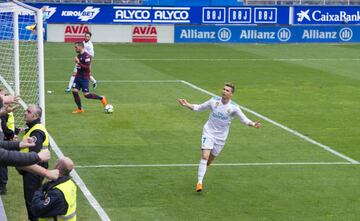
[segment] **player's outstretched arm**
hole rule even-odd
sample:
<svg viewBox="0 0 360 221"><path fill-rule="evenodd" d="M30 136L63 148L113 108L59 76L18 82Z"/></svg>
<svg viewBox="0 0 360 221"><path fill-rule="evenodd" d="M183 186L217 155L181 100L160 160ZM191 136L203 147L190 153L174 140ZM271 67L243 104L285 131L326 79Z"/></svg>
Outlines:
<svg viewBox="0 0 360 221"><path fill-rule="evenodd" d="M263 125L258 121L255 122L252 122L248 125L250 126L258 129L259 128Z"/></svg>
<svg viewBox="0 0 360 221"><path fill-rule="evenodd" d="M194 110L194 105L189 103L186 99L178 99L179 104L185 107L186 107L191 110Z"/></svg>

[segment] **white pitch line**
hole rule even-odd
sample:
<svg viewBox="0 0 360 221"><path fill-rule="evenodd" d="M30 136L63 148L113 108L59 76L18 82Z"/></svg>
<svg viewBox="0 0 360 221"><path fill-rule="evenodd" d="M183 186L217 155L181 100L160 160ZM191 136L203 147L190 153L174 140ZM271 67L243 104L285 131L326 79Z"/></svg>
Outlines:
<svg viewBox="0 0 360 221"><path fill-rule="evenodd" d="M94 209L95 209L102 221L111 221L109 217L102 207L101 206L96 199L91 193L81 178L75 170L75 168L71 173L71 175L76 183L79 187L83 193L86 198ZM49 137L50 145L58 157L63 157L64 155L58 146L53 138L49 134Z"/></svg>
<svg viewBox="0 0 360 221"><path fill-rule="evenodd" d="M244 61L248 62L253 61L255 62L260 61L359 61L360 59L360 58L96 58L97 61L204 61L208 62L215 61ZM48 61L62 61L73 60L70 58L49 58L44 60Z"/></svg>
<svg viewBox="0 0 360 221"><path fill-rule="evenodd" d="M74 180L81 190L86 198L94 209L95 209L102 221L110 221L110 219L106 213L95 198L88 189L83 181L75 170L74 169L71 173L71 174ZM49 137L50 145L58 157L63 157L64 155L60 149L57 145L55 141L49 133ZM11 94L14 95L15 93L13 89L11 87L1 75L0 76L0 80ZM26 109L27 105L21 98L19 102L23 108Z"/></svg>
<svg viewBox="0 0 360 221"><path fill-rule="evenodd" d="M4 207L1 197L0 198L0 221L7 221L7 218Z"/></svg>
<svg viewBox="0 0 360 221"><path fill-rule="evenodd" d="M281 124L250 109L243 106L240 106L240 108L264 120L287 131L296 136L308 142L318 146L331 153L353 164L360 164L360 162L357 161L337 151L326 145L320 143L300 133ZM210 92L195 85L186 81L181 81L182 83L191 87L197 90L207 94L211 96L216 96L215 94Z"/></svg>
<svg viewBox="0 0 360 221"><path fill-rule="evenodd" d="M266 121L287 131L296 136L297 136L306 141L320 147L329 152L354 164L359 164L360 162L357 161L337 151L326 145L320 143L298 132L279 123L250 109L243 106L239 106L242 107L240 108ZM176 83L180 82L195 89L211 96L216 96L216 95L191 83L183 80L104 80L98 82L119 83L170 83L168 82ZM60 83L67 82L68 81L47 81L47 83L57 83L62 82Z"/></svg>
<svg viewBox="0 0 360 221"><path fill-rule="evenodd" d="M181 83L181 80L96 80L100 83ZM69 81L45 81L45 83L66 83Z"/></svg>
<svg viewBox="0 0 360 221"><path fill-rule="evenodd" d="M296 165L354 165L353 163L347 162L283 162L273 163L269 162L271 163L220 163L210 165L212 166L277 166ZM121 164L117 165L79 165L75 167L80 169L84 168L132 168L153 167L198 167L198 164L134 164L132 165Z"/></svg>

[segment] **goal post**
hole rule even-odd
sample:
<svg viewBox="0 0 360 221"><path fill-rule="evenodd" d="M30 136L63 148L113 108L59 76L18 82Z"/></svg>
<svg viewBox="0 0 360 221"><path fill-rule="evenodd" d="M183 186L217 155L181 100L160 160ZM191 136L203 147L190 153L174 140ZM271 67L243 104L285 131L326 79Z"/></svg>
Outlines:
<svg viewBox="0 0 360 221"><path fill-rule="evenodd" d="M44 75L44 59L43 36L44 34L42 10L14 0L15 1L0 3L0 83L1 87L6 88L11 95L19 95L21 99L21 107L15 113L16 125L23 125L23 108L26 109L28 104L37 104L43 109L42 122L45 125L45 98Z"/></svg>

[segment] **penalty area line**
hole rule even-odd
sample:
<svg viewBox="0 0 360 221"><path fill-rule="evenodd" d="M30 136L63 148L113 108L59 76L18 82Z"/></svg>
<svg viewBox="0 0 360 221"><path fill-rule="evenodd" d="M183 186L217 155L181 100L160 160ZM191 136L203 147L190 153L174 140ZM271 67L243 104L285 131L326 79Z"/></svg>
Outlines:
<svg viewBox="0 0 360 221"><path fill-rule="evenodd" d="M289 132L290 133L308 142L320 147L325 150L353 164L360 164L360 162L357 161L335 150L328 146L318 142L304 135L299 132L294 130L279 123L271 119L252 110L243 106L239 105L241 109L242 109L266 121ZM216 96L215 94L210 92L191 83L183 80L182 83L193 88L194 89L209 95L212 96Z"/></svg>
<svg viewBox="0 0 360 221"><path fill-rule="evenodd" d="M181 80L97 80L97 82L102 83L181 83ZM51 81L45 81L45 83L67 83L70 81L53 81L49 80Z"/></svg>
<svg viewBox="0 0 360 221"><path fill-rule="evenodd" d="M272 162L274 163L268 162L270 163L220 163L210 165L212 166L238 166L242 167L261 166L281 166L302 165L308 165L312 166L317 165L354 165L353 163L347 162ZM130 165L126 164L120 164L116 165L80 165L74 166L78 169L95 168L142 168L153 167L157 168L164 167L198 167L199 164L134 164Z"/></svg>
<svg viewBox="0 0 360 221"><path fill-rule="evenodd" d="M226 62L237 61L241 62L242 61L247 62L270 61L289 61L293 62L312 61L359 61L360 59L360 58L96 58L96 61L162 61L166 62L189 61L193 61L216 62ZM73 60L70 58L47 58L49 59L45 59L45 61L68 61Z"/></svg>

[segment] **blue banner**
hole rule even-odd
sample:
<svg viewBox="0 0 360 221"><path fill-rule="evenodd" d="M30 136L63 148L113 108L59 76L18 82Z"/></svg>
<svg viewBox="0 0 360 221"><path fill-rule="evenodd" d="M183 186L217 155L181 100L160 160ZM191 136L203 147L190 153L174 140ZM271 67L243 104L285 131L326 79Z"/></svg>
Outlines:
<svg viewBox="0 0 360 221"><path fill-rule="evenodd" d="M360 24L360 6L332 6L326 7L328 6L321 7L309 6L305 7L300 6L294 7L293 16L294 14L293 24L306 25L312 25L316 24L323 25L330 25L351 24Z"/></svg>
<svg viewBox="0 0 360 221"><path fill-rule="evenodd" d="M197 6L189 7L162 7L140 6L95 5L77 4L48 4L39 3L31 5L40 8L45 5L47 6L47 23L61 23L112 24L116 23L125 24L131 23L168 24L285 24L289 24L289 7L284 6L264 7L256 7L252 6L246 7L201 7Z"/></svg>
<svg viewBox="0 0 360 221"><path fill-rule="evenodd" d="M177 25L175 27L174 40L178 43L184 42L188 43L192 42L225 43L311 43L320 42L360 42L360 26L330 26L326 27L322 26L274 26L270 27L248 26L193 26Z"/></svg>

